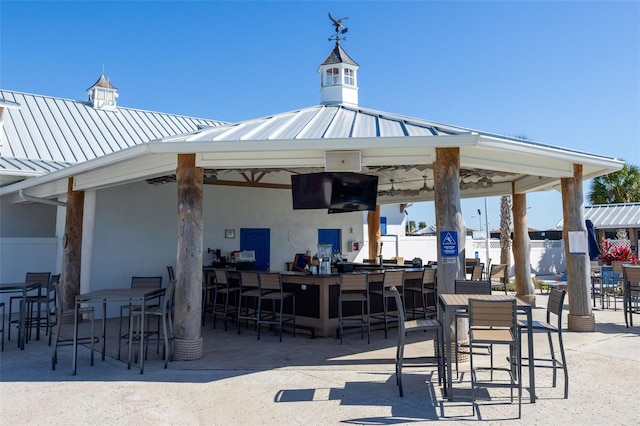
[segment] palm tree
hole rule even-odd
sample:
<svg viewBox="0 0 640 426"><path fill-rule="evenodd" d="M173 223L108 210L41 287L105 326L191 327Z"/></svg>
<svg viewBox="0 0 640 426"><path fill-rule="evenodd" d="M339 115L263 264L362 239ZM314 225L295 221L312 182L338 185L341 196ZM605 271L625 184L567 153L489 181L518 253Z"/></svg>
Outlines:
<svg viewBox="0 0 640 426"><path fill-rule="evenodd" d="M511 222L511 208L512 210L511 196L502 196L500 206L500 244L501 250L500 259L500 263L507 265L508 270L510 270L510 244L511 240L510 236Z"/></svg>
<svg viewBox="0 0 640 426"><path fill-rule="evenodd" d="M500 206L500 246L501 250L500 255L500 264L507 264L507 270L510 270L511 237L511 217L512 207L511 196L502 196ZM525 135L514 135L515 138L523 140L529 140L530 138Z"/></svg>
<svg viewBox="0 0 640 426"><path fill-rule="evenodd" d="M588 196L589 200L593 205L602 204L627 203L640 202L640 171L638 166L625 164L621 170L607 175L594 178L591 187L591 191Z"/></svg>

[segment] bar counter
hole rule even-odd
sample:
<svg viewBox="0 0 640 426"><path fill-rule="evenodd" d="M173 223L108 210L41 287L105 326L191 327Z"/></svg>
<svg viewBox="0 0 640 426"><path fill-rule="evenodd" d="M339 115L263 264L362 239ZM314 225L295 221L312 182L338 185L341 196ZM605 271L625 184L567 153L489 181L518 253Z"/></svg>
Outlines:
<svg viewBox="0 0 640 426"><path fill-rule="evenodd" d="M295 293L296 315L296 324L313 331L315 336L330 337L335 337L338 326L338 302L340 278L342 274L337 273L317 275L313 275L301 272L288 271L281 273L284 291ZM370 290L382 289L383 271L379 266L363 272L352 272L356 273L368 273L370 278ZM405 272L405 285L412 285L419 286L422 275L423 268L403 268ZM371 301L371 311L374 313L383 311L380 299L374 297ZM352 306L345 306L344 316L359 314L358 307ZM383 269L394 269L390 265Z"/></svg>

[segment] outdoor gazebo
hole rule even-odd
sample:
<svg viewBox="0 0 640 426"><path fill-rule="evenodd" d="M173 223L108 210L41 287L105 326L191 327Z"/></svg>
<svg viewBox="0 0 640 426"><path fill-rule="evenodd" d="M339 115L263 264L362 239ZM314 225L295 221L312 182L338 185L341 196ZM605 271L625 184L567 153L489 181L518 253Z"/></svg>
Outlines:
<svg viewBox="0 0 640 426"><path fill-rule="evenodd" d="M353 172L377 175L379 180L378 204L397 204L424 201L435 201L437 233L448 231L457 233L460 248L466 232L460 202L461 198L511 195L513 199L515 277L518 297L535 304L535 295L529 269L529 241L527 231L527 193L548 190L562 191L565 242L569 231L585 232L582 184L584 180L617 171L624 165L620 160L525 140L369 109L358 105L358 64L346 54L338 38L333 49L317 71L321 74L321 104L314 106L155 140L0 188L0 196L15 203L25 202L25 197L53 200L66 196L65 244L62 265L62 280L67 288L67 304L73 304L73 296L79 292L83 237L82 233L84 193L148 180L177 182L176 312L175 317L176 357L180 358L181 346L201 345L199 297L201 293L203 260L202 225L203 184L235 186L240 191L245 187L289 190L291 175L318 171ZM587 255L572 254L566 247L566 259L570 304L568 325L570 330L592 331L595 324L589 301L589 265ZM454 258L446 258L438 253L439 293L453 293L453 280L464 275L465 253L462 249ZM369 213L369 242L379 239L379 209ZM375 247L372 243L370 257L375 257Z"/></svg>

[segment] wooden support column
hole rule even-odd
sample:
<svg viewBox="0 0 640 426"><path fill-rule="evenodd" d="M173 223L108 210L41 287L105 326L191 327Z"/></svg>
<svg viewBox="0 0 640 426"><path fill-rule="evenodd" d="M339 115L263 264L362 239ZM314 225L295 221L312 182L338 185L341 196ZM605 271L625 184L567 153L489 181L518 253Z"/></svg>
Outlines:
<svg viewBox="0 0 640 426"><path fill-rule="evenodd" d="M461 210L459 181L460 161L459 148L436 148L436 160L434 164L434 194L438 248L438 294L449 294L454 293L454 279L465 279L466 274L465 267L465 255L466 227ZM446 263L440 251L440 235L441 231L457 231L459 254L453 263Z"/></svg>
<svg viewBox="0 0 640 426"><path fill-rule="evenodd" d="M201 324L203 265L203 169L195 166L195 154L179 154L177 167L178 213L176 277L174 327L174 359L182 361L200 359L203 354L203 339L201 335Z"/></svg>
<svg viewBox="0 0 640 426"><path fill-rule="evenodd" d="M61 265L61 298L63 310L73 311L75 302L75 296L80 294L81 272L82 243L83 225L84 191L73 191L73 176L68 181L67 201L65 221L65 229L63 239L63 251Z"/></svg>
<svg viewBox="0 0 640 426"><path fill-rule="evenodd" d="M561 185L563 204L563 234L567 280L567 287L569 304L568 331L578 331L591 332L595 331L595 318L591 309L590 278L588 273L590 269L588 253L582 254L571 254L568 235L570 231L582 231L587 239L584 213L582 183L582 165L574 164L573 169L573 178L561 178Z"/></svg>
<svg viewBox="0 0 640 426"><path fill-rule="evenodd" d="M526 194L520 194L512 193L513 202L514 234L513 246L514 264L514 271L516 286L516 296L520 299L530 304L535 307L536 303L535 288L531 279L530 258L530 252L531 246L528 231L527 218L526 213L527 209L526 204Z"/></svg>
<svg viewBox="0 0 640 426"><path fill-rule="evenodd" d="M369 259L377 259L378 254L381 254L381 248L380 246L381 242L380 219L380 205L376 205L376 211L369 211L367 214L368 234L369 246L368 252L369 254Z"/></svg>
<svg viewBox="0 0 640 426"><path fill-rule="evenodd" d="M436 218L438 257L437 258L438 263L437 276L438 294L454 294L455 279L466 279L465 260L466 227L461 210L459 181L460 161L459 148L436 148L436 160L434 164L434 195ZM442 231L457 231L459 253L457 257L451 258L442 257L440 235ZM468 342L468 320L460 317L457 321L457 326L458 336L454 333L450 324L443 324L444 332L451 333L452 353L454 353L456 342ZM458 354L458 362L468 362L468 354L461 351Z"/></svg>

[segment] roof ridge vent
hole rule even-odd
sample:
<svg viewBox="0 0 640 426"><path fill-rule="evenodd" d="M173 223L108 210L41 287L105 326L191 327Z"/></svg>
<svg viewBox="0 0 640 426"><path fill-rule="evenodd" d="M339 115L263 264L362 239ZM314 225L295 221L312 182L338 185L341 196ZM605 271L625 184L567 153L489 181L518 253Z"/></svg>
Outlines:
<svg viewBox="0 0 640 426"><path fill-rule="evenodd" d="M95 109L108 110L116 110L116 98L119 96L117 88L110 83L109 79L102 74L96 83L86 90L89 97L89 102Z"/></svg>

